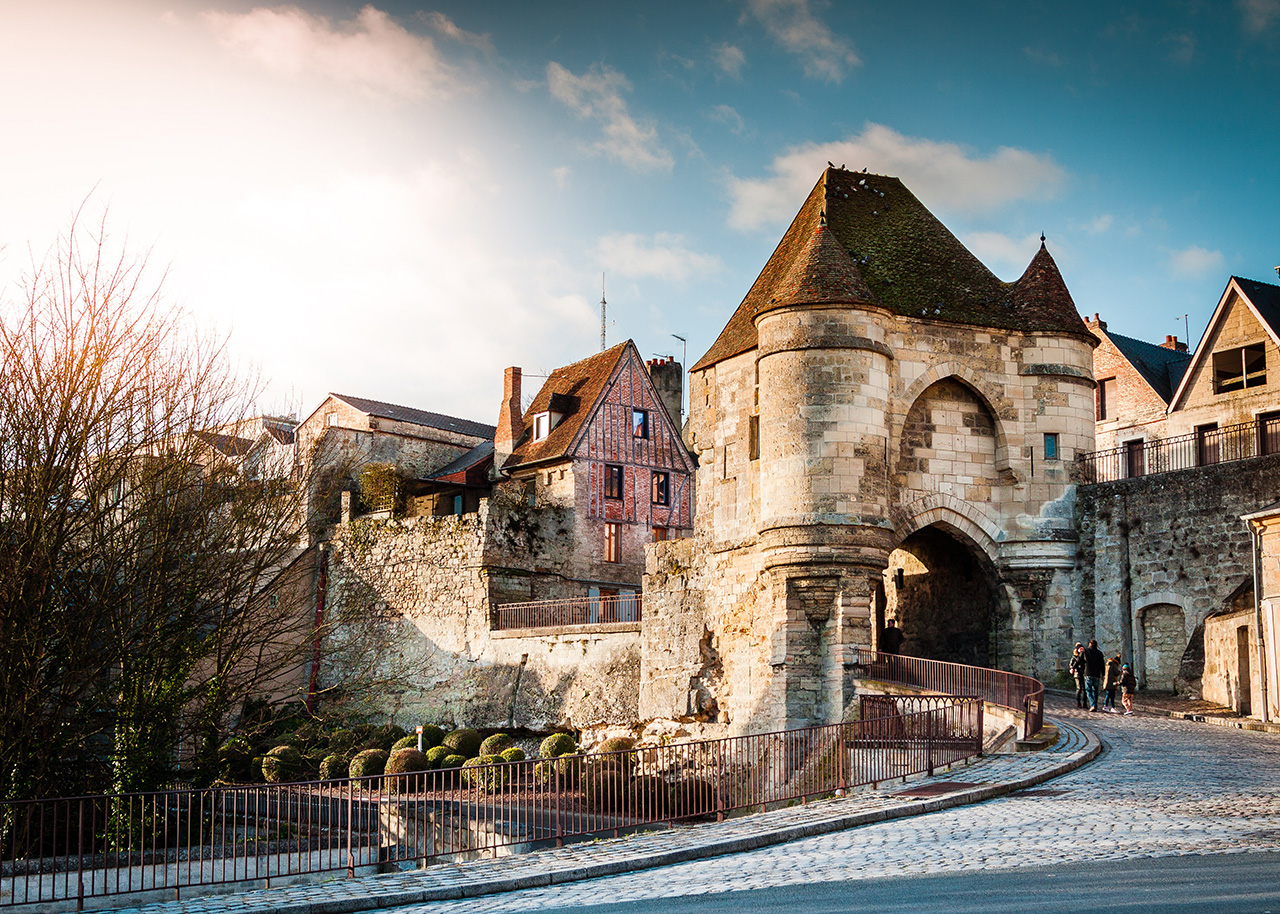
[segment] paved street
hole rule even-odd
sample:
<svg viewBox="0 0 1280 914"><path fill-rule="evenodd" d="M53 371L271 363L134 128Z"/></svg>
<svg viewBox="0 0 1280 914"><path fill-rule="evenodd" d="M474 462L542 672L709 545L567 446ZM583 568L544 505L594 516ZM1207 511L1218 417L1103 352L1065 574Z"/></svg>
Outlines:
<svg viewBox="0 0 1280 914"><path fill-rule="evenodd" d="M1084 865L1093 884L1105 877L1107 862L1181 855L1280 850L1280 737L1165 718L1082 713L1051 702L1050 714L1082 723L1101 736L1108 749L1098 760L1037 790L966 807L872 825L741 854L597 880L476 899L411 906L397 911L436 914L519 911L638 901L865 880L897 879L935 874L989 874L993 870ZM1249 903L1280 911L1280 883L1272 878L1273 893L1251 894ZM1271 854L1262 854L1256 861L1275 868ZM1175 871L1194 861L1172 861ZM1214 871L1227 865L1216 860Z"/></svg>

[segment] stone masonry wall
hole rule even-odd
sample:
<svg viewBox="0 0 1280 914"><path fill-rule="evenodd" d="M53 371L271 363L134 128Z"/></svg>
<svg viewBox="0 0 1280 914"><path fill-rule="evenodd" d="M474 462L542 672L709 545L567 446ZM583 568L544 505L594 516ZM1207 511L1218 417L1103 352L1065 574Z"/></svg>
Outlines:
<svg viewBox="0 0 1280 914"><path fill-rule="evenodd" d="M327 616L336 627L329 640L323 685L345 691L345 699L372 714L410 726L420 723L547 729L633 722L636 718L639 671L638 626L574 626L532 634L490 631L490 602L509 602L554 590L553 558L541 573L502 560L539 555L539 524L557 524L554 512L525 511L516 516L485 501L475 515L379 520L361 519L333 528L329 539Z"/></svg>
<svg viewBox="0 0 1280 914"><path fill-rule="evenodd" d="M1184 652L1208 614L1224 609L1238 588L1252 585L1250 534L1240 516L1273 504L1280 489L1280 455L1080 487L1075 498L1080 534L1080 565L1072 640L1097 638L1103 651L1121 650L1127 660L1132 656L1140 683L1159 671L1147 669L1148 662L1175 649ZM1181 647L1172 645L1168 632L1171 607L1181 614ZM1153 632L1159 643L1150 645L1151 657L1144 640ZM1199 681L1181 686L1197 692ZM1058 662L1064 670L1068 658L1063 655ZM1158 666L1169 669L1163 656Z"/></svg>

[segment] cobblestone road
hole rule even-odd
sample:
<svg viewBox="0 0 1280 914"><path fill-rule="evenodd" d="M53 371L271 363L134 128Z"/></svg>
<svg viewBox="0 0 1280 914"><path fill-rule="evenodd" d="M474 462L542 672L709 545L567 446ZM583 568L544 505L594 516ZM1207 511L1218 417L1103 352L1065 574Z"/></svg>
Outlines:
<svg viewBox="0 0 1280 914"><path fill-rule="evenodd" d="M1108 749L1098 760L1035 791L927 815L866 826L756 851L591 881L456 902L441 902L395 909L400 912L435 914L520 911L783 886L817 882L1018 867L1108 859L1280 849L1280 737L1159 717L1084 714L1050 703L1051 715L1078 721L1100 735Z"/></svg>

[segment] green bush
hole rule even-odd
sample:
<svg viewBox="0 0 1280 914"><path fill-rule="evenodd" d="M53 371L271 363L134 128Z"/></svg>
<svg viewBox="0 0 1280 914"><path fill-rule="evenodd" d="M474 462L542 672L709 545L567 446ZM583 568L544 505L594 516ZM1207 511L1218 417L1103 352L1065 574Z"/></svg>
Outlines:
<svg viewBox="0 0 1280 914"><path fill-rule="evenodd" d="M479 755L499 755L505 750L514 745L514 741L507 733L497 733L489 736L482 741L479 751Z"/></svg>
<svg viewBox="0 0 1280 914"><path fill-rule="evenodd" d="M388 758L388 753L381 749L366 749L356 754L352 759L350 765L350 777L357 778L383 774Z"/></svg>
<svg viewBox="0 0 1280 914"><path fill-rule="evenodd" d="M589 810L601 812L615 812L627 809L631 798L632 773L629 765L623 764L614 759L590 760L585 768L582 780L584 796Z"/></svg>
<svg viewBox="0 0 1280 914"><path fill-rule="evenodd" d="M249 780L252 783L261 783L265 780L263 770L264 756L254 756L250 763Z"/></svg>
<svg viewBox="0 0 1280 914"><path fill-rule="evenodd" d="M474 729L465 728L452 731L444 736L442 744L467 759L475 758L479 753L483 737Z"/></svg>
<svg viewBox="0 0 1280 914"><path fill-rule="evenodd" d="M447 755L441 760L440 767L443 770L460 768L466 763L467 759L457 753Z"/></svg>
<svg viewBox="0 0 1280 914"><path fill-rule="evenodd" d="M428 765L428 770L435 770L443 767L442 763L446 758L452 754L452 750L444 746L435 746L425 752Z"/></svg>
<svg viewBox="0 0 1280 914"><path fill-rule="evenodd" d="M502 787L506 782L509 776L510 769L500 764L502 758L492 755L483 755L467 761L463 766L462 773L466 783L470 786L481 788L488 792L494 792Z"/></svg>
<svg viewBox="0 0 1280 914"><path fill-rule="evenodd" d="M542 783L555 782L562 785L578 785L581 779L582 771L583 757L579 755L570 755L551 758L541 759L534 765L534 773L535 779Z"/></svg>
<svg viewBox="0 0 1280 914"><path fill-rule="evenodd" d="M251 746L243 737L233 736L224 743L218 750L218 777L224 781L241 782L249 780L251 763L253 759L253 754Z"/></svg>
<svg viewBox="0 0 1280 914"><path fill-rule="evenodd" d="M419 751L415 748L403 748L391 753L385 767L385 774L405 774L426 771L430 769L426 754Z"/></svg>
<svg viewBox="0 0 1280 914"><path fill-rule="evenodd" d="M566 733L554 733L543 739L539 747L539 756L543 758L552 758L560 756L573 754L578 751L576 743L572 736Z"/></svg>
<svg viewBox="0 0 1280 914"><path fill-rule="evenodd" d="M423 725L422 738L423 752L441 745L446 732L441 728L436 725Z"/></svg>
<svg viewBox="0 0 1280 914"><path fill-rule="evenodd" d="M340 780L348 777L351 761L347 756L339 754L332 754L325 757L320 763L319 774L321 780Z"/></svg>
<svg viewBox="0 0 1280 914"><path fill-rule="evenodd" d="M357 745L358 739L357 734L351 729L342 728L331 732L329 739L329 747L332 753L340 755L347 755Z"/></svg>
<svg viewBox="0 0 1280 914"><path fill-rule="evenodd" d="M262 759L262 771L264 780L268 783L279 783L297 780L301 773L303 762L301 754L295 747L288 745L283 745L272 748Z"/></svg>
<svg viewBox="0 0 1280 914"><path fill-rule="evenodd" d="M504 750L500 754L500 758L506 762L518 762L527 759L524 750L517 746L513 746Z"/></svg>
<svg viewBox="0 0 1280 914"><path fill-rule="evenodd" d="M674 783L670 791L671 814L678 817L702 815L716 812L716 785L705 779L690 776Z"/></svg>
<svg viewBox="0 0 1280 914"><path fill-rule="evenodd" d="M408 735L396 741L391 747L391 753L404 749L417 749L417 735Z"/></svg>
<svg viewBox="0 0 1280 914"><path fill-rule="evenodd" d="M611 737L602 742L594 751L598 753L606 753L633 750L636 744L636 740L629 737Z"/></svg>
<svg viewBox="0 0 1280 914"><path fill-rule="evenodd" d="M407 736L405 729L395 724L386 724L373 729L365 741L365 748L377 748L389 752L397 741Z"/></svg>

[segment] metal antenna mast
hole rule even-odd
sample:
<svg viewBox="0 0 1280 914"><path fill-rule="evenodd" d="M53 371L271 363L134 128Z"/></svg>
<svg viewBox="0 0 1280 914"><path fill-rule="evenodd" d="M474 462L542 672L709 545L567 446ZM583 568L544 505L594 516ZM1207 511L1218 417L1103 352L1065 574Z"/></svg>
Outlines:
<svg viewBox="0 0 1280 914"><path fill-rule="evenodd" d="M605 351L606 347L606 309L605 286L605 273L602 271L602 297L600 302L601 318L600 345L601 352Z"/></svg>

